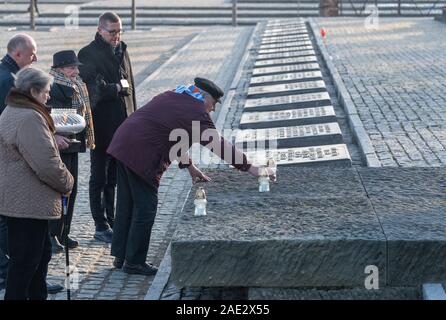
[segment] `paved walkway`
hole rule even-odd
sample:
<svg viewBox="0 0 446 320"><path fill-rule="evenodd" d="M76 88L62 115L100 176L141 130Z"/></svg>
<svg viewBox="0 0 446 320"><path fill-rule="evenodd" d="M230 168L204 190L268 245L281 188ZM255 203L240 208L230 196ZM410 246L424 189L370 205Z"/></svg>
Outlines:
<svg viewBox="0 0 446 320"><path fill-rule="evenodd" d="M213 79L223 87L228 89L244 50L252 28L212 28L205 31L188 28L160 28L149 32L130 32L125 34L125 40L128 44L137 80L137 98L139 107L158 93L174 88L177 84L190 83L196 75ZM135 300L144 298L153 278L128 274L112 269L112 259L109 246L93 239L94 227L89 208L88 196L89 158L88 153L80 155L80 165L79 188L71 235L80 242L80 247L71 251L70 257L72 265L76 267L79 274L79 289L72 293L73 299L128 299ZM163 257L175 228L175 214L179 212L191 186L187 171L172 166L163 177L159 193L159 206L147 260L158 266ZM40 47L40 60L37 65L44 69L50 66L52 53L66 46L67 39L60 33L36 32L30 34L35 37ZM49 280L62 283L64 278L65 259L63 254L54 256L50 264ZM72 46L76 50L87 43L92 34L90 29L82 30ZM51 299L65 299L65 292L51 296ZM11 35L2 34L2 46Z"/></svg>
<svg viewBox="0 0 446 320"><path fill-rule="evenodd" d="M446 43L445 39L446 25L430 19L396 19L380 18L378 30L369 30L364 27L364 19L316 19L320 26L327 30L326 45L334 63L352 98L382 166L446 166Z"/></svg>

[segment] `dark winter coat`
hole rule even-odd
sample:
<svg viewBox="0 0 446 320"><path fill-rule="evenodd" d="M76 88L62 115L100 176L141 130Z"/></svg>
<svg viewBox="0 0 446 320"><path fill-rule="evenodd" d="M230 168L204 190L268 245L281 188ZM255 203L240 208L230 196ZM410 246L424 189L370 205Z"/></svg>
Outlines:
<svg viewBox="0 0 446 320"><path fill-rule="evenodd" d="M116 130L128 116L136 110L135 88L134 81L129 55L127 51L127 45L121 41L122 56L118 57L114 52L113 48L97 33L94 41L79 51L78 58L84 64L79 67L82 80L86 83L88 90L92 109L96 144L96 148L105 150L109 145ZM119 93L116 85L120 83L121 79L126 79L130 85L130 89L128 94Z"/></svg>

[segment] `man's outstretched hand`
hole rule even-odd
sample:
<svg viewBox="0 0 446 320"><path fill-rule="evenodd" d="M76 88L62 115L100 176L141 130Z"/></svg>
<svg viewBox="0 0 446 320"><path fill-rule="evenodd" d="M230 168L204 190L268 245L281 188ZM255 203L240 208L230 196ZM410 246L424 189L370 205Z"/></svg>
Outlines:
<svg viewBox="0 0 446 320"><path fill-rule="evenodd" d="M198 182L207 182L211 181L211 178L206 175L202 172L193 164L191 164L188 168L189 173L192 179L193 184L195 184Z"/></svg>

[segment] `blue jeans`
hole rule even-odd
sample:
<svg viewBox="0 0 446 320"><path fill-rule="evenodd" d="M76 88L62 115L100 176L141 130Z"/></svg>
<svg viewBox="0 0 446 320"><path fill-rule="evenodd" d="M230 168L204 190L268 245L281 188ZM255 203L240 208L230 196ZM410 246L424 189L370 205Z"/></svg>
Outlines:
<svg viewBox="0 0 446 320"><path fill-rule="evenodd" d="M7 248L8 240L7 242L8 232L6 218L6 217L0 215L0 284L6 281L7 272L8 268L8 264L9 260L7 256Z"/></svg>

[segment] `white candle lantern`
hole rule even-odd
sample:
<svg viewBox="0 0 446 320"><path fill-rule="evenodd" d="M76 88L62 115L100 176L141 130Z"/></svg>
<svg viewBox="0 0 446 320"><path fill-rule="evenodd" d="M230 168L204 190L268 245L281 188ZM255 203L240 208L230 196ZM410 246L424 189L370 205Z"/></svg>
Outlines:
<svg viewBox="0 0 446 320"><path fill-rule="evenodd" d="M267 169L263 167L261 168L260 169L260 174L258 179L259 183L259 192L268 192L270 191L270 187L269 184L270 180Z"/></svg>
<svg viewBox="0 0 446 320"><path fill-rule="evenodd" d="M205 190L204 189L203 187L199 187L197 191L196 192L194 203L195 207L194 216L203 216L207 215L206 208L207 203Z"/></svg>

